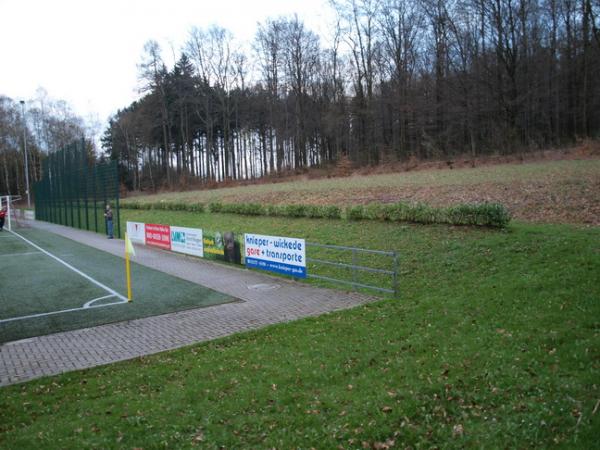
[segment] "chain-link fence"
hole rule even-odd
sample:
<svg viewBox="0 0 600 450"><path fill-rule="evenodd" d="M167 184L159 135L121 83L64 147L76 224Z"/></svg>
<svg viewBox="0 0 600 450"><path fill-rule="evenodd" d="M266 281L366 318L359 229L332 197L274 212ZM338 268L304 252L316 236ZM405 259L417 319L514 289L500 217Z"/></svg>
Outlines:
<svg viewBox="0 0 600 450"><path fill-rule="evenodd" d="M114 229L118 237L121 237L119 205L119 191L118 170L116 161L99 164L93 164L93 158L87 153L85 141L81 140L73 143L61 150L49 155L43 163L43 178L33 186L35 201L35 207L36 219L102 233L107 233L107 222L104 215L106 205L110 205L113 212Z"/></svg>

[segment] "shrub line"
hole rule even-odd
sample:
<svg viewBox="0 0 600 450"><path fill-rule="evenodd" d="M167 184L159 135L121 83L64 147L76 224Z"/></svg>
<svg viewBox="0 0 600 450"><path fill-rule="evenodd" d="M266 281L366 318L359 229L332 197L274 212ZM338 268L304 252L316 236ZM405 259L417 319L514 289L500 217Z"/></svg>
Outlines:
<svg viewBox="0 0 600 450"><path fill-rule="evenodd" d="M320 218L351 220L370 220L428 224L439 224L484 226L502 228L506 227L511 219L510 213L504 205L496 203L459 204L445 208L436 208L423 203L410 204L401 202L388 204L374 203L366 205L353 205L343 208L333 205L306 205L302 204L286 205L264 205L256 203L228 203L212 202L207 205L200 203L193 203L160 201L147 203L133 202L121 203L123 209L162 210L240 214L241 215Z"/></svg>

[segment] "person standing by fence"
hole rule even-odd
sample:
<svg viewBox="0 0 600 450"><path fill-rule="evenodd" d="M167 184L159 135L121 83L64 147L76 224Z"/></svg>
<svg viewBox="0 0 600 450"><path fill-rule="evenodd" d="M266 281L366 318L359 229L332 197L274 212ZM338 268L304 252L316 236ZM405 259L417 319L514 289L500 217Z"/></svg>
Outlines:
<svg viewBox="0 0 600 450"><path fill-rule="evenodd" d="M106 230L108 237L108 239L113 239L113 213L111 208L109 204L107 204L106 207L104 215L106 223Z"/></svg>

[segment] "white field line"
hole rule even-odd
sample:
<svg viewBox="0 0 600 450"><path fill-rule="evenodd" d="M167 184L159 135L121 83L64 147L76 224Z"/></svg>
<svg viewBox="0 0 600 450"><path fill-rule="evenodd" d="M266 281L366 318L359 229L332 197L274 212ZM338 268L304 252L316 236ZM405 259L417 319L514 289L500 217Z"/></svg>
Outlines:
<svg viewBox="0 0 600 450"><path fill-rule="evenodd" d="M54 259L65 266L94 284L99 287L103 289L114 296L118 297L124 302L128 302L128 299L107 286L103 284L86 274L54 255L50 253L24 237L15 232L11 231L14 235L20 238L32 246L48 256Z"/></svg>
<svg viewBox="0 0 600 450"><path fill-rule="evenodd" d="M0 236L0 238L13 238L13 236L9 235L4 235Z"/></svg>
<svg viewBox="0 0 600 450"><path fill-rule="evenodd" d="M20 256L38 254L42 252L37 251L35 252L26 252L18 253L4 254L0 254L1 257L7 257Z"/></svg>
<svg viewBox="0 0 600 450"><path fill-rule="evenodd" d="M94 299L86 303L83 307L73 308L62 310L49 312L17 317L5 319L0 320L0 324L15 321L28 319L47 316L77 311L94 308L99 308L116 305L120 304L127 303L126 299L115 302L99 305L90 305L94 302L105 298L114 297L114 295L109 295Z"/></svg>
<svg viewBox="0 0 600 450"><path fill-rule="evenodd" d="M100 297L99 297L89 301L88 302L84 304L83 308L86 309L92 307L93 303L94 303L100 300L108 298L113 297L113 295L108 295ZM120 301L119 303L121 303Z"/></svg>

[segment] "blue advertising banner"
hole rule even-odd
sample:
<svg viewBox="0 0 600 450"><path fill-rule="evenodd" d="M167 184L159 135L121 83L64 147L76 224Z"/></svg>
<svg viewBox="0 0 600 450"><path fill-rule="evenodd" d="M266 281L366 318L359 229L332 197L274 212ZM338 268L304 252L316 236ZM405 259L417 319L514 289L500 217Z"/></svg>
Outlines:
<svg viewBox="0 0 600 450"><path fill-rule="evenodd" d="M300 278L307 278L306 267L305 244L304 239L260 235L254 234L244 234L245 250L245 263L247 267L255 268Z"/></svg>

